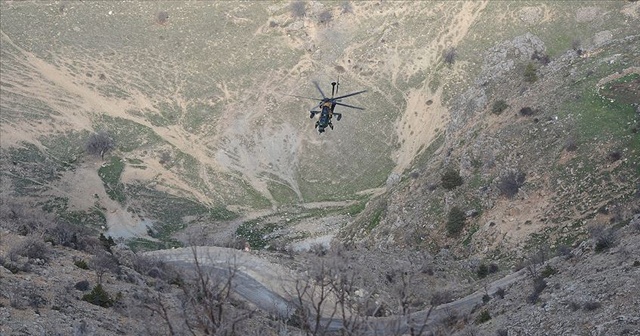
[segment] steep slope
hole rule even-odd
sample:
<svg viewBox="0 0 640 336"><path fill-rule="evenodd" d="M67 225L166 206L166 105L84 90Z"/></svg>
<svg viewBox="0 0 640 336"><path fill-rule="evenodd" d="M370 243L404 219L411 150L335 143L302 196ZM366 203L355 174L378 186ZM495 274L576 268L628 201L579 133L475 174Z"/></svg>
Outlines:
<svg viewBox="0 0 640 336"><path fill-rule="evenodd" d="M449 245L463 255L479 254L497 257L513 257L526 249L546 243L554 247L570 244L585 237L592 226L615 224L630 218L640 204L638 189L640 143L638 106L640 50L636 47L638 20L633 14L638 5L629 3L606 14L621 16L612 27L592 17L585 26L594 34L559 51L556 39L544 39L548 29L563 18L558 12L539 28L529 27L532 32L540 32L540 36L530 32L497 42L484 51L476 50L480 39L471 39L459 45L460 68L479 63L479 72L466 80L467 86L451 99L451 121L442 142L435 143L425 156L414 162L413 170L389 194L371 203L368 210L344 235L372 245L424 246L435 251ZM454 234L447 234L446 224L454 207L466 214L457 222L465 228ZM497 27L487 21L478 24L488 33ZM580 8L571 19L580 24L585 10ZM459 178L460 183L452 183L452 176ZM605 9L588 7L596 13ZM522 9L510 9L515 14Z"/></svg>
<svg viewBox="0 0 640 336"><path fill-rule="evenodd" d="M309 202L357 200L383 186L389 175L401 174L413 160L445 128L448 113L441 101L442 90L427 91L428 78L435 74L444 49L462 40L487 3L356 3L347 5L313 3L294 14L288 3L261 4L191 3L29 3L7 1L2 3L2 145L4 160L15 164L3 167L5 181L18 189L12 196L38 199L52 195L69 204L58 212L86 212L119 213L137 235L153 222L165 236L189 223L189 219L225 208L252 216L253 211ZM295 99L286 94L315 96L312 79L324 84L341 77L341 92L369 89L368 94L348 99L350 103L367 107L365 112L348 110L334 132L320 136L313 131L313 122L303 118L314 102ZM99 196L94 207L72 201L104 194L99 186L60 188L52 186L62 173L66 180L96 181L96 162L82 151L91 132L107 131L116 143L116 150L108 154L125 164L112 181L104 181L107 194L121 206ZM149 199L177 197L186 208L159 206ZM46 160L53 175L46 179L30 168L44 164L33 157ZM115 223L110 218L93 221L96 226L112 227ZM168 223L171 213L184 212L176 223ZM28 190L15 186L26 181L35 185ZM111 230L111 235L128 235L119 230ZM212 215L212 220L224 220L227 216ZM41 23L36 26L23 24L35 20ZM121 184L115 194L108 190ZM420 23L429 20L429 30Z"/></svg>

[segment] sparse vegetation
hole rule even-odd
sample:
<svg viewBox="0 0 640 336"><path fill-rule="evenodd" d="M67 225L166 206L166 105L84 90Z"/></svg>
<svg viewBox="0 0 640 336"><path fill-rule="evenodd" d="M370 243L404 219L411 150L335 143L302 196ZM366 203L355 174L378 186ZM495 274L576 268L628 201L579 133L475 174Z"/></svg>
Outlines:
<svg viewBox="0 0 640 336"><path fill-rule="evenodd" d="M120 178L123 171L124 171L125 165L122 159L118 157L112 157L109 163L103 164L102 167L98 170L98 174L104 183L105 189L110 198L122 204L126 201L125 187L123 183L120 182Z"/></svg>

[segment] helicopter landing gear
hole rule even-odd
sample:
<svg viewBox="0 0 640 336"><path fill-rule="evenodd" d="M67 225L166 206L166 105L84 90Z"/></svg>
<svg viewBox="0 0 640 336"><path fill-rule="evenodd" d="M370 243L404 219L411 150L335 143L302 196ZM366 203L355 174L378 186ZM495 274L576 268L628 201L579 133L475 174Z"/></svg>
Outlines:
<svg viewBox="0 0 640 336"><path fill-rule="evenodd" d="M328 124L332 131L334 129L333 125L330 121L329 124Z"/></svg>

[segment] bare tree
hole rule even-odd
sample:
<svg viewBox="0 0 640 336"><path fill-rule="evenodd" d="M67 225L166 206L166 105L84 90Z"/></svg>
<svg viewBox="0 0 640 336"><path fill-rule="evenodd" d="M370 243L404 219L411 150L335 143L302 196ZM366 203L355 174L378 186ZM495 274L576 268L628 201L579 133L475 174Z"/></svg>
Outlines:
<svg viewBox="0 0 640 336"><path fill-rule="evenodd" d="M196 319L193 323L188 317L186 320L187 326L191 333L195 335L197 330L209 335L234 335L239 333L238 329L242 321L250 318L254 314L254 310L238 308L232 303L232 295L234 283L238 268L235 261L229 261L227 267L223 270L216 270L216 273L207 271L207 266L202 264L196 247L192 247L192 251L195 269L193 278L182 286L184 294L184 307L190 311L188 315Z"/></svg>
<svg viewBox="0 0 640 336"><path fill-rule="evenodd" d="M115 143L113 139L109 135L106 131L100 131L97 133L93 134L89 137L85 146L85 150L91 155L100 156L104 161L104 155L108 152L115 148Z"/></svg>
<svg viewBox="0 0 640 336"><path fill-rule="evenodd" d="M158 314L165 323L170 335L179 335L181 334L176 332L176 328L174 325L175 323L170 312L170 308L167 303L166 304L159 292L148 295L143 305L144 307L149 310L153 313Z"/></svg>
<svg viewBox="0 0 640 336"><path fill-rule="evenodd" d="M119 269L119 264L115 257L106 251L98 250L95 256L89 261L89 265L96 273L97 283L101 285L103 277L105 273L110 272L116 273Z"/></svg>
<svg viewBox="0 0 640 336"><path fill-rule="evenodd" d="M290 11L294 18L301 18L305 16L306 14L306 3L300 0L297 0L290 3Z"/></svg>

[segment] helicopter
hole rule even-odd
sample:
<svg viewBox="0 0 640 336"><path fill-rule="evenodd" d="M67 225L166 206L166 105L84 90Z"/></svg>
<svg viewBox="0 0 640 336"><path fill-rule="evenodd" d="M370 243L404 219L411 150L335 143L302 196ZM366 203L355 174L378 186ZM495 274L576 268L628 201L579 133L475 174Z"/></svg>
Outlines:
<svg viewBox="0 0 640 336"><path fill-rule="evenodd" d="M365 92L368 90L364 90L336 97L335 96L338 92L339 85L339 80L331 83L332 87L331 97L330 98L326 96L316 81L313 82L316 88L321 93L322 98L315 98L299 96L293 96L306 99L321 100L317 107L321 110L310 110L310 119L314 118L318 114L320 114L320 118L316 121L315 126L319 133L324 133L327 126L333 130L332 118L335 114L337 121L340 121L342 117L342 113L333 112L337 104L338 105L359 110L364 110L364 108L346 104L340 102L341 99L357 95Z"/></svg>

